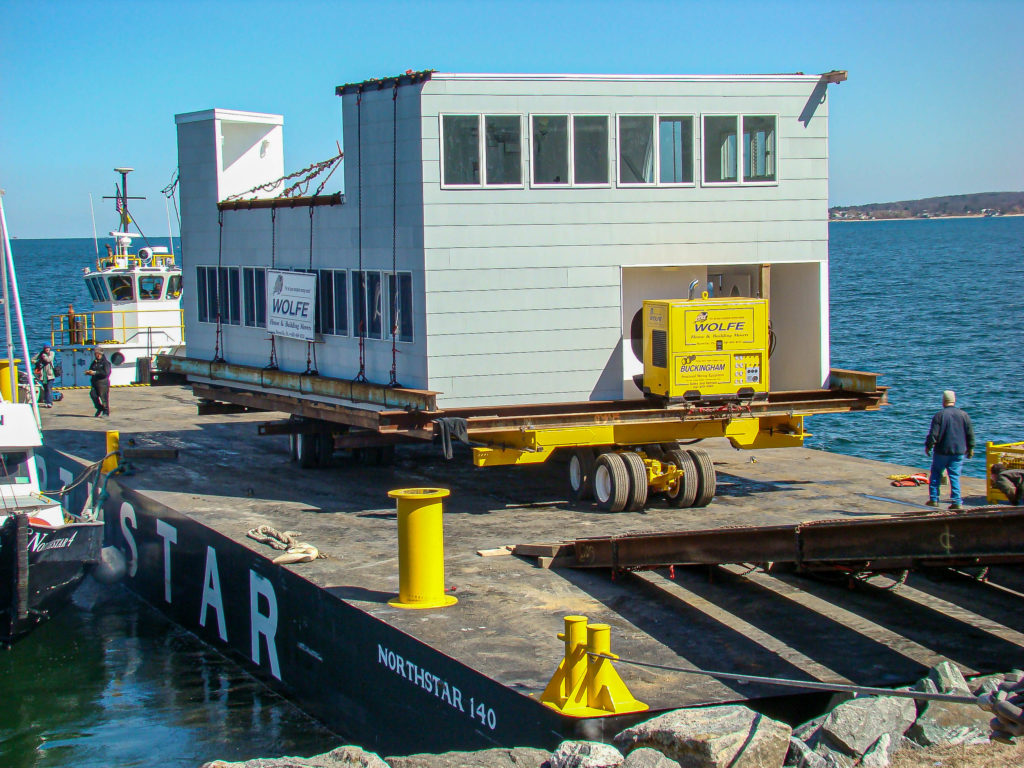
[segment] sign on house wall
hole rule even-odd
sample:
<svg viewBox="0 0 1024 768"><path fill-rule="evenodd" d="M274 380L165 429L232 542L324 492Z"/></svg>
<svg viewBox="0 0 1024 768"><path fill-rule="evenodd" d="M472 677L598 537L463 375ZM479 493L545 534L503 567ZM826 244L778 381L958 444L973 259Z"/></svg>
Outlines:
<svg viewBox="0 0 1024 768"><path fill-rule="evenodd" d="M289 271L267 270L267 330L272 334L314 342L315 326L316 274Z"/></svg>

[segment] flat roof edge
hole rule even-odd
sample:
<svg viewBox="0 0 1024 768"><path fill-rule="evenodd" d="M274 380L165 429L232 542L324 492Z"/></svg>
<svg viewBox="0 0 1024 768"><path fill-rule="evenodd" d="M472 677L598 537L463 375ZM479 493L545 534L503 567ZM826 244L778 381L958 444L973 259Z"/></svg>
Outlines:
<svg viewBox="0 0 1024 768"><path fill-rule="evenodd" d="M663 82L692 82L709 81L713 82L750 81L796 81L803 82L820 80L823 74L789 73L767 74L677 74L673 75L635 74L578 74L480 73L448 73L434 72L431 79L444 80L484 80L488 81L505 80L548 81L609 81L638 82L642 81Z"/></svg>
<svg viewBox="0 0 1024 768"><path fill-rule="evenodd" d="M228 122L247 123L256 123L278 125L283 125L284 119L282 115L269 113L259 113L246 111L217 108L177 114L175 114L175 124L185 124L195 122L207 121L215 119Z"/></svg>

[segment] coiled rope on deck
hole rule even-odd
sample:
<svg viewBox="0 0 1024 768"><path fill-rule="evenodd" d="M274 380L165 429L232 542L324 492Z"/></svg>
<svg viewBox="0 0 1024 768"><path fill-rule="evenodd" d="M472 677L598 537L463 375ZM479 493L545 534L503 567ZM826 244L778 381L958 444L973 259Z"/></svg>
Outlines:
<svg viewBox="0 0 1024 768"><path fill-rule="evenodd" d="M311 562L317 559L325 559L327 555L320 552L318 548L306 543L297 541L295 537L301 535L299 531L286 531L282 532L268 525L262 525L247 531L247 537L259 542L270 546L276 550L283 550L283 554L273 558L272 562L276 564L287 564Z"/></svg>

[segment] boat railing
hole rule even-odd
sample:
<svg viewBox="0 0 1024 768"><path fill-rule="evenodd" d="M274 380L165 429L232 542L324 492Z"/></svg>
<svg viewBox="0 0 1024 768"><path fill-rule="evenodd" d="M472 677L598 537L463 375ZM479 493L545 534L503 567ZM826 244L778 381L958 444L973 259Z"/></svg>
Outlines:
<svg viewBox="0 0 1024 768"><path fill-rule="evenodd" d="M72 312L51 316L51 346L58 348L69 346L99 344L129 344L145 337L148 348L181 343L184 338L183 309L177 307L171 308L143 308L100 310L80 313ZM147 316L154 318L151 322L147 321Z"/></svg>
<svg viewBox="0 0 1024 768"><path fill-rule="evenodd" d="M171 268L175 266L175 257L173 253L154 253L148 257L143 257L138 254L126 253L112 253L96 259L96 270L100 271L117 268L154 267Z"/></svg>

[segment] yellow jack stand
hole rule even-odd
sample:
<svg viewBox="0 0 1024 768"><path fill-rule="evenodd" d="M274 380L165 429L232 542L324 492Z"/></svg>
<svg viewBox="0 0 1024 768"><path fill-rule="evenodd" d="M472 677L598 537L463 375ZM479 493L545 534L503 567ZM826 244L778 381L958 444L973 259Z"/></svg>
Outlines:
<svg viewBox="0 0 1024 768"><path fill-rule="evenodd" d="M617 658L610 650L610 627L606 624L588 624L585 616L572 615L564 617L565 631L557 636L565 642L565 656L541 696L542 703L564 714L575 717L588 717L646 711L650 707L634 698L612 665L611 659L595 657L592 653Z"/></svg>
<svg viewBox="0 0 1024 768"><path fill-rule="evenodd" d="M399 560L399 597L388 602L391 606L409 609L420 609L446 607L458 603L457 598L445 593L443 551L442 499L449 495L449 490L432 488L390 490L388 496L397 500Z"/></svg>

